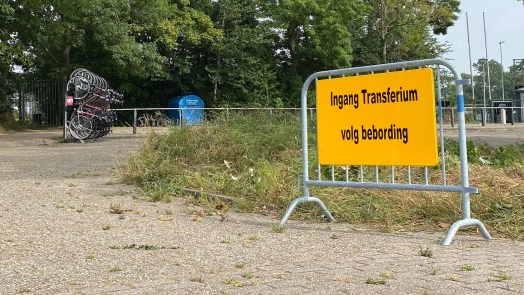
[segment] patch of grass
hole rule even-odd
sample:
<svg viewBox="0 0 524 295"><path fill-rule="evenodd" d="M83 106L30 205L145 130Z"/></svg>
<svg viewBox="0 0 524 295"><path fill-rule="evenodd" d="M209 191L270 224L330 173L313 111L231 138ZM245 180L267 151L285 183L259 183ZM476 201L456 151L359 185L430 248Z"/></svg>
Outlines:
<svg viewBox="0 0 524 295"><path fill-rule="evenodd" d="M509 274L504 272L499 272L499 273L493 276L488 278L488 282L501 282L505 281L513 279L511 278L513 277Z"/></svg>
<svg viewBox="0 0 524 295"><path fill-rule="evenodd" d="M117 266L114 266L110 268L109 271L110 272L118 272L122 271L122 268L121 268Z"/></svg>
<svg viewBox="0 0 524 295"><path fill-rule="evenodd" d="M386 280L382 278L369 278L366 280L366 284L379 285L384 285L386 284Z"/></svg>
<svg viewBox="0 0 524 295"><path fill-rule="evenodd" d="M245 268L245 262L241 261L239 261L235 263L235 268L237 268L241 269Z"/></svg>
<svg viewBox="0 0 524 295"><path fill-rule="evenodd" d="M467 264L463 264L465 265L460 265L460 270L463 271L474 271L476 269L475 266Z"/></svg>
<svg viewBox="0 0 524 295"><path fill-rule="evenodd" d="M101 228L105 231L107 231L111 229L111 226L109 225L105 225Z"/></svg>
<svg viewBox="0 0 524 295"><path fill-rule="evenodd" d="M454 274L450 276L449 275L448 280L456 282L460 282L461 280L459 276L455 274Z"/></svg>
<svg viewBox="0 0 524 295"><path fill-rule="evenodd" d="M260 238L260 236L258 235L251 235L246 239L249 241L254 242L259 240Z"/></svg>
<svg viewBox="0 0 524 295"><path fill-rule="evenodd" d="M222 239L221 238L221 243L225 244L229 244L232 243L232 239L230 237L226 237Z"/></svg>
<svg viewBox="0 0 524 295"><path fill-rule="evenodd" d="M250 280L254 278L256 276L252 273L245 273L241 276L244 278Z"/></svg>
<svg viewBox="0 0 524 295"><path fill-rule="evenodd" d="M119 170L119 177L124 183L138 184L151 201L170 201L174 194L182 196L185 188L233 197L229 207L237 211L270 214L283 212L293 199L302 195L296 191L297 175L302 175L301 140L301 121L298 115L272 115L251 113L245 116L231 113L229 117L216 115L211 123L205 125L171 129L168 134L154 134L145 142L144 147ZM438 224L451 224L462 217L460 194L454 193L322 187L310 187L310 194L320 198L338 221L353 223L365 223L386 230L441 230ZM470 186L479 187L479 194L472 199L471 212L499 237L524 239L524 199L520 197L524 194L524 144L495 148L482 144L467 142ZM458 143L447 139L445 152L447 183L451 185L461 184ZM322 211L314 204L301 204L294 209L292 218L300 219L323 220ZM382 182L389 182L391 178L391 167L378 167L378 176L374 167L363 167L364 181L375 182L375 176ZM312 123L309 136L310 173L317 174L316 130ZM360 166L334 168L334 180L345 180L347 171L350 180L360 181ZM425 173L423 168L410 167L411 183L425 183ZM407 167L395 167L394 179L396 183L407 183ZM429 183L441 183L440 167L429 168ZM322 179L332 179L331 168L323 165L320 172ZM204 212L218 214L215 203L202 204ZM200 202L201 198L192 198L190 202ZM195 220L203 218L196 215Z"/></svg>
<svg viewBox="0 0 524 295"><path fill-rule="evenodd" d="M419 251L419 255L425 257L432 258L433 256L433 251L429 248L421 248Z"/></svg>
<svg viewBox="0 0 524 295"><path fill-rule="evenodd" d="M92 260L96 259L96 255L94 254L89 254L84 258L87 260Z"/></svg>
<svg viewBox="0 0 524 295"><path fill-rule="evenodd" d="M277 233L284 233L287 229L287 228L284 224L284 226L279 225L281 224L273 224L270 229L272 231L270 232Z"/></svg>
<svg viewBox="0 0 524 295"><path fill-rule="evenodd" d="M237 287L243 287L243 283L239 280L237 278L229 277L225 279L224 283L230 285Z"/></svg>
<svg viewBox="0 0 524 295"><path fill-rule="evenodd" d="M109 210L110 213L113 214L123 214L125 211L121 204L111 204Z"/></svg>

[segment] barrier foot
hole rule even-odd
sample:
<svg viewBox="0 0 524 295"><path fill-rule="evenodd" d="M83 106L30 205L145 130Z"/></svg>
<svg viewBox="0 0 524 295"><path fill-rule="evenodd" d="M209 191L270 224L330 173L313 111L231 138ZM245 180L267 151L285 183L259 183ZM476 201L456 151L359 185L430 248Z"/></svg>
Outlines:
<svg viewBox="0 0 524 295"><path fill-rule="evenodd" d="M329 219L329 221L333 222L334 218L328 210L321 200L315 197L302 197L294 200L289 206L286 212L281 220L279 225L282 226L286 223L292 213L294 209L299 203L312 202L316 203L321 209L324 213L325 217Z"/></svg>
<svg viewBox="0 0 524 295"><path fill-rule="evenodd" d="M492 238L482 222L476 219L461 219L463 220L456 221L450 228L445 238L442 243L442 245L446 246L450 245L454 237L457 232L461 227L470 226L474 225L475 226L479 229L484 238L488 239L488 240L492 239Z"/></svg>

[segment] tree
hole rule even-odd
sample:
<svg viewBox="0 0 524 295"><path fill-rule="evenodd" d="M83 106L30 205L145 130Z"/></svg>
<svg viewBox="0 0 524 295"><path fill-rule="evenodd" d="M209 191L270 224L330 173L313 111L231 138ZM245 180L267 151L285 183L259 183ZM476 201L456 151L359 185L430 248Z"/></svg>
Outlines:
<svg viewBox="0 0 524 295"><path fill-rule="evenodd" d="M221 0L213 3L211 16L216 26L223 32L223 38L212 45L207 53L209 60L205 68L213 84L212 104L264 105L268 106L274 104L275 98L279 96L276 87L276 66L271 62L273 58L271 48L271 35L260 22L256 1L248 0L241 1L235 0Z"/></svg>
<svg viewBox="0 0 524 295"><path fill-rule="evenodd" d="M316 71L350 66L353 58L353 52L352 37L357 28L361 28L363 24L367 7L363 1L340 0L290 0L286 1L266 0L262 6L264 22L274 33L274 52L277 57L277 63L281 68L279 80L286 81L282 91L287 94L286 104L295 106L299 104L300 91L303 80L309 75Z"/></svg>
<svg viewBox="0 0 524 295"><path fill-rule="evenodd" d="M429 0L425 1L417 0L368 0L369 5L374 6L374 14L370 15L367 21L366 34L361 42L369 45L364 47L380 51L381 63L404 60L424 58L441 54L443 49L434 38L432 34L445 34L448 27L453 25L458 16L460 2L456 0Z"/></svg>

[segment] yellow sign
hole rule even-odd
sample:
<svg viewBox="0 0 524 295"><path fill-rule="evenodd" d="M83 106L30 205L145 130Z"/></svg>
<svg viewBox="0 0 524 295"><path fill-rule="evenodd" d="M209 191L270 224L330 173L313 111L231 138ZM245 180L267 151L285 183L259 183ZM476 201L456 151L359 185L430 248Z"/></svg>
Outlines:
<svg viewBox="0 0 524 295"><path fill-rule="evenodd" d="M434 82L432 69L413 70L322 80L317 81L317 116L319 161L323 165L370 165L405 166L435 166L438 162L435 107Z"/></svg>

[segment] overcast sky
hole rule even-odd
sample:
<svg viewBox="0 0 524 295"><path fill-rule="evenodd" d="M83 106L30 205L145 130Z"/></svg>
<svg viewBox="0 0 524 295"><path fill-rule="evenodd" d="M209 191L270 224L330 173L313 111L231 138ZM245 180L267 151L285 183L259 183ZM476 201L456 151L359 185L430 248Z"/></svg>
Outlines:
<svg viewBox="0 0 524 295"><path fill-rule="evenodd" d="M466 12L468 13L471 48L471 57L472 63L476 63L478 59L486 56L485 49L483 22L483 12L485 12L487 39L488 59L494 59L500 63L501 59L499 41L506 41L502 45L502 61L504 67L507 71L509 66L513 65L513 59L524 59L524 5L520 2L516 0L462 0L460 7L461 11L460 16L453 27L449 28L447 35L438 37L440 41L448 41L452 51L444 56L460 73L470 73L469 66L469 62L466 19Z"/></svg>

